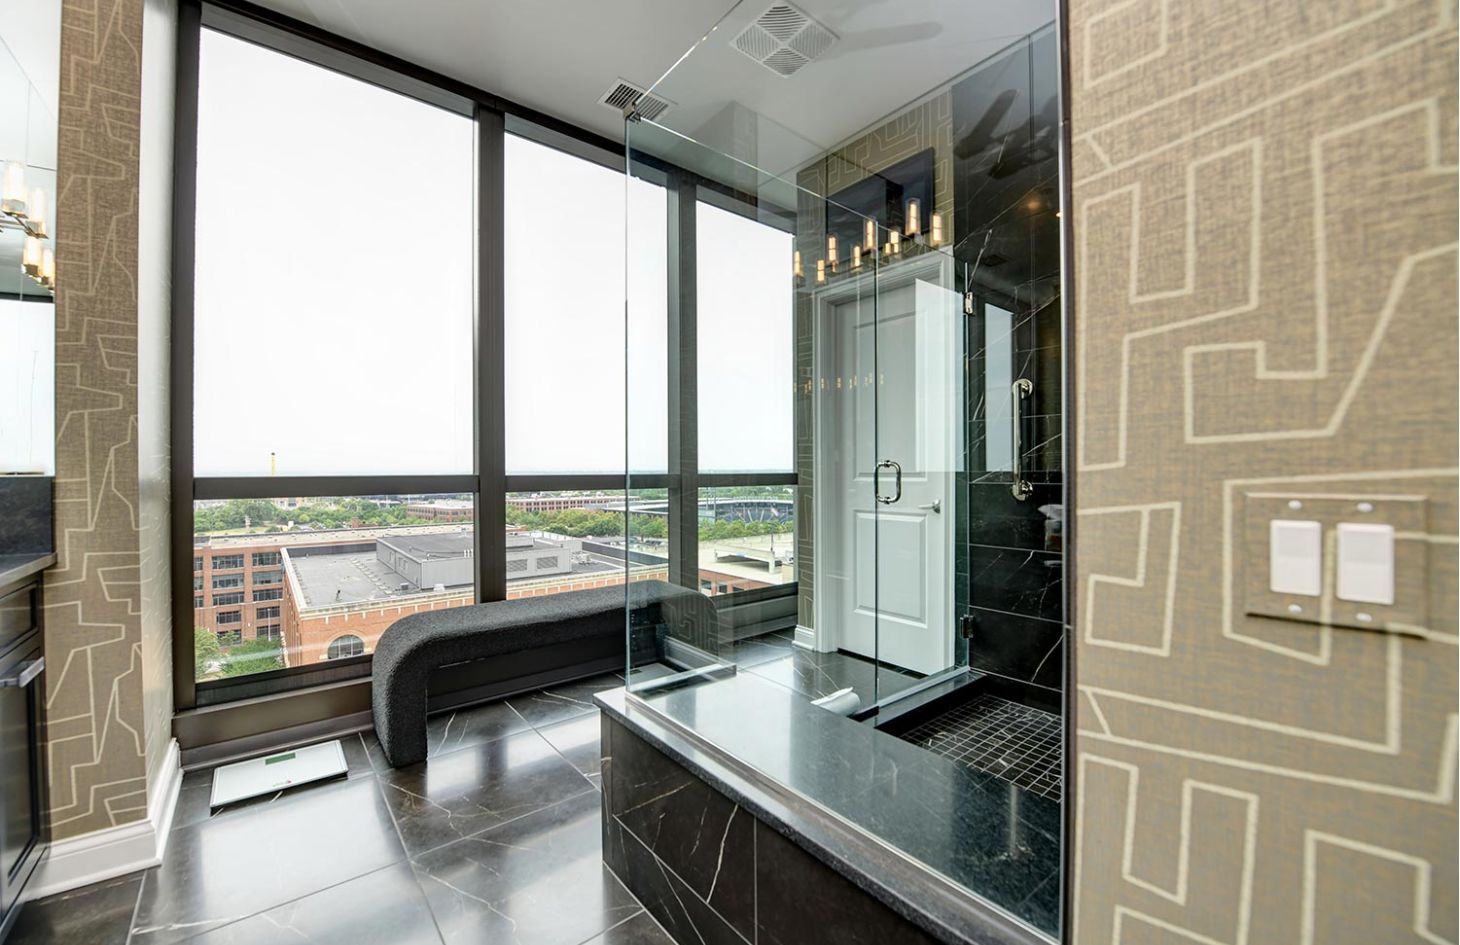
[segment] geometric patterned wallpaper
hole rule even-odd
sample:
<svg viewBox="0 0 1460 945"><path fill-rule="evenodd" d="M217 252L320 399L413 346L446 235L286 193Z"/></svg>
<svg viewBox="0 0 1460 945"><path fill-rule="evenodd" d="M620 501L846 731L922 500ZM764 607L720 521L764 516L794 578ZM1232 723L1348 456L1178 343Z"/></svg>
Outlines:
<svg viewBox="0 0 1460 945"><path fill-rule="evenodd" d="M1080 945L1456 942L1457 938L1457 255L1457 34L1454 3L1388 0L1306 3L1277 0L1069 0L1078 500L1076 645L1077 831L1073 940ZM1429 619L1421 624L1366 631L1246 616L1242 600L1246 568L1258 567L1242 546L1244 497L1261 492L1300 496L1424 496L1428 521L1397 536L1426 563Z"/></svg>
<svg viewBox="0 0 1460 945"><path fill-rule="evenodd" d="M62 10L57 219L57 308L55 537L59 563L45 575L45 631L51 819L54 840L142 819L147 809L143 703L137 424L137 209L142 0L65 0Z"/></svg>

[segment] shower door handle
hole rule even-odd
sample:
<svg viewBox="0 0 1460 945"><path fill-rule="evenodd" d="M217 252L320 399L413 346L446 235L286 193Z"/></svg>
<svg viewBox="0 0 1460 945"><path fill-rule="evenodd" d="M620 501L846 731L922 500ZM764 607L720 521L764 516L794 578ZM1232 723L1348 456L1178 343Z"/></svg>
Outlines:
<svg viewBox="0 0 1460 945"><path fill-rule="evenodd" d="M874 470L874 491L877 503L890 505L899 501L902 496L902 468L897 462L890 460L883 460L877 464ZM880 470L885 468L893 469L895 473L895 493L891 498L882 496L880 489Z"/></svg>
<svg viewBox="0 0 1460 945"><path fill-rule="evenodd" d="M1011 487L1011 493L1016 500L1025 501L1033 494L1033 485L1023 477L1022 464L1021 425L1022 401L1033 394L1033 383L1027 378L1019 378L1013 382L1011 390L1012 410L1012 465L1013 481Z"/></svg>

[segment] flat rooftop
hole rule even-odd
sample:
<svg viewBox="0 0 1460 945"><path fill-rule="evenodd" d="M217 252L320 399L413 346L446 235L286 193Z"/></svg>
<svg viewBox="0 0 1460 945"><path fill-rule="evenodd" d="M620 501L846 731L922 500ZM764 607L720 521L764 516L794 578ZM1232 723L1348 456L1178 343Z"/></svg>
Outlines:
<svg viewBox="0 0 1460 945"><path fill-rule="evenodd" d="M422 561L437 558L460 558L472 549L474 537L472 531L454 531L409 535L381 535L379 541L418 561Z"/></svg>

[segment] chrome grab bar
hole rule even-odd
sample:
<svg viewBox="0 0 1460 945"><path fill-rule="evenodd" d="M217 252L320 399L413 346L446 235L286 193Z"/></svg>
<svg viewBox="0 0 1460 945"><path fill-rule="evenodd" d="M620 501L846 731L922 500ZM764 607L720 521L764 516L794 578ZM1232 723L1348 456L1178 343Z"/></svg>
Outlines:
<svg viewBox="0 0 1460 945"><path fill-rule="evenodd" d="M1023 501L1029 499L1033 492L1033 485L1023 477L1022 466L1021 421L1021 409L1022 401L1033 394L1033 383L1027 378L1019 378L1013 382L1011 390L1012 408L1012 465L1013 481L1011 485L1011 493L1016 500Z"/></svg>
<svg viewBox="0 0 1460 945"><path fill-rule="evenodd" d="M18 672L11 676L0 678L0 688L9 687L26 688L44 669L44 656L36 659L22 663Z"/></svg>
<svg viewBox="0 0 1460 945"><path fill-rule="evenodd" d="M886 505L894 504L902 498L902 470L900 464L891 460L883 460L878 463L874 470L874 491L877 502ZM896 493L890 498L884 497L880 491L880 471L884 468L892 468L895 472L895 481Z"/></svg>

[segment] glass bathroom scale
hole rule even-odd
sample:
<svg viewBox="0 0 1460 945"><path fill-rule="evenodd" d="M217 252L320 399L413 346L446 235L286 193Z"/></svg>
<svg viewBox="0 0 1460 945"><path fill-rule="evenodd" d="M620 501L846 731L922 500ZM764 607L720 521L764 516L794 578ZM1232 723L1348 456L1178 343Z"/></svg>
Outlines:
<svg viewBox="0 0 1460 945"><path fill-rule="evenodd" d="M253 797L285 790L299 785L345 775L347 771L347 764L340 740L335 740L222 766L214 770L210 808L215 808Z"/></svg>

